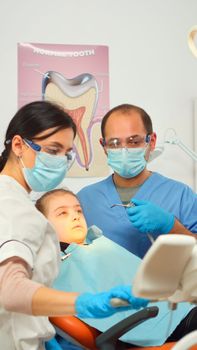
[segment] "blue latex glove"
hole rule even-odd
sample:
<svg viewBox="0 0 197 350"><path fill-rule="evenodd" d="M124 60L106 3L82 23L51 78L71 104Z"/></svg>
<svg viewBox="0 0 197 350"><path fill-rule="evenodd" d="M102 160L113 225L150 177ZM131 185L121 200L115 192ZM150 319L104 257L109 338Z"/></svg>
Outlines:
<svg viewBox="0 0 197 350"><path fill-rule="evenodd" d="M110 316L119 311L123 311L135 309L139 309L148 305L149 300L135 297L132 294L131 290L131 286L118 286L111 289L107 292L102 292L94 294L92 293L84 293L79 296L76 300L75 306L76 310L77 316L83 318L101 318ZM112 298L119 298L130 303L126 306L113 307L110 302Z"/></svg>
<svg viewBox="0 0 197 350"><path fill-rule="evenodd" d="M45 349L48 350L62 350L62 348L59 344L55 338L53 338L45 342Z"/></svg>
<svg viewBox="0 0 197 350"><path fill-rule="evenodd" d="M147 233L164 234L170 232L174 225L175 219L174 214L167 212L158 206L148 201L139 200L132 198L131 202L136 205L131 207L126 208L128 216L130 220L134 226L136 228L143 233Z"/></svg>

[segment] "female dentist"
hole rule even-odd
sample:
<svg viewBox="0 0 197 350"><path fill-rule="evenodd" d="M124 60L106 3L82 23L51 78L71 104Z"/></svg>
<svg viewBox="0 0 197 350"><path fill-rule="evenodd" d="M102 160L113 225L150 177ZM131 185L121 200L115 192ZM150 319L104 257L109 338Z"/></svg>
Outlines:
<svg viewBox="0 0 197 350"><path fill-rule="evenodd" d="M22 107L14 116L9 125L5 136L4 149L0 158L0 341L1 349L12 350L38 350L45 349L45 342L54 335L54 330L47 316L57 315L76 314L82 317L103 317L111 315L116 311L144 307L148 301L133 297L129 286L122 286L116 287L106 292L94 294L88 293L81 294L61 292L50 288L54 279L58 275L59 259L59 245L56 235L47 220L35 207L29 197L29 191L47 191L56 187L64 178L73 160L73 141L76 134L76 127L69 115L56 105L45 101L36 101ZM114 297L119 297L128 301L129 307L113 307L109 301Z"/></svg>

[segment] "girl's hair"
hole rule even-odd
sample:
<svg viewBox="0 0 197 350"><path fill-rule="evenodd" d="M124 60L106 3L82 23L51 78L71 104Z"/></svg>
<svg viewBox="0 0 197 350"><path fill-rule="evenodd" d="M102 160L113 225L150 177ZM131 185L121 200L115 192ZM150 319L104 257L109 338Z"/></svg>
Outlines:
<svg viewBox="0 0 197 350"><path fill-rule="evenodd" d="M47 205L50 199L50 197L55 197L56 195L63 194L69 194L73 196L78 200L77 196L71 191L70 190L62 189L55 189L47 192L38 199L35 204L36 208L42 213L46 216L47 216Z"/></svg>
<svg viewBox="0 0 197 350"><path fill-rule="evenodd" d="M76 135L76 125L72 119L60 106L55 104L48 101L36 101L28 104L19 109L15 115L10 122L6 132L4 144L4 149L0 157L0 171L4 168L10 153L12 140L15 135L19 135L23 138L40 140L44 139L52 135L58 131L64 129L71 128L74 133L74 138ZM41 137L37 137L38 134L51 128L55 128L56 129L46 135Z"/></svg>

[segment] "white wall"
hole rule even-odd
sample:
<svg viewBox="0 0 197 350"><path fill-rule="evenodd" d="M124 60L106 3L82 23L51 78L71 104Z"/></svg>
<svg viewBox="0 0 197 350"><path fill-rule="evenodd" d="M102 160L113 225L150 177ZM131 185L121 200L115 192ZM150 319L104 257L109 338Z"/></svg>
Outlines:
<svg viewBox="0 0 197 350"><path fill-rule="evenodd" d="M158 144L162 141L165 129L169 127L174 127L180 137L189 147L193 147L193 131L194 101L197 96L197 61L190 52L187 43L187 35L190 28L197 23L197 0L69 0L36 0L32 1L22 0L5 0L0 2L0 14L1 54L0 58L1 74L0 94L1 98L1 121L0 136L2 141L7 124L17 109L17 42L51 43L70 44L97 44L109 46L110 62L110 91L111 107L121 103L130 103L140 105L152 116L154 128L158 135ZM151 164L151 168L171 177L182 181L194 187L193 161L174 145L166 148L165 153ZM67 183L74 191L86 184L98 180L94 179L68 179Z"/></svg>

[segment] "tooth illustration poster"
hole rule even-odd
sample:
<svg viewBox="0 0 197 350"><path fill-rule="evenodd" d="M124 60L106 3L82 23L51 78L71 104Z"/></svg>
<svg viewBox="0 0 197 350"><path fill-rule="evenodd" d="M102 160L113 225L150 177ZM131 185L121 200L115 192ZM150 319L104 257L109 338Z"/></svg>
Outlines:
<svg viewBox="0 0 197 350"><path fill-rule="evenodd" d="M75 122L77 126L77 135L75 139L74 146L76 157L75 163L69 171L67 176L74 177L100 177L105 176L109 173L109 169L106 164L105 155L99 142L101 136L100 127L101 120L104 115L109 109L109 79L108 50L108 46L78 45L46 44L21 43L18 46L18 106L20 107L27 103L37 100L48 100L53 101L61 105L68 112Z"/></svg>

